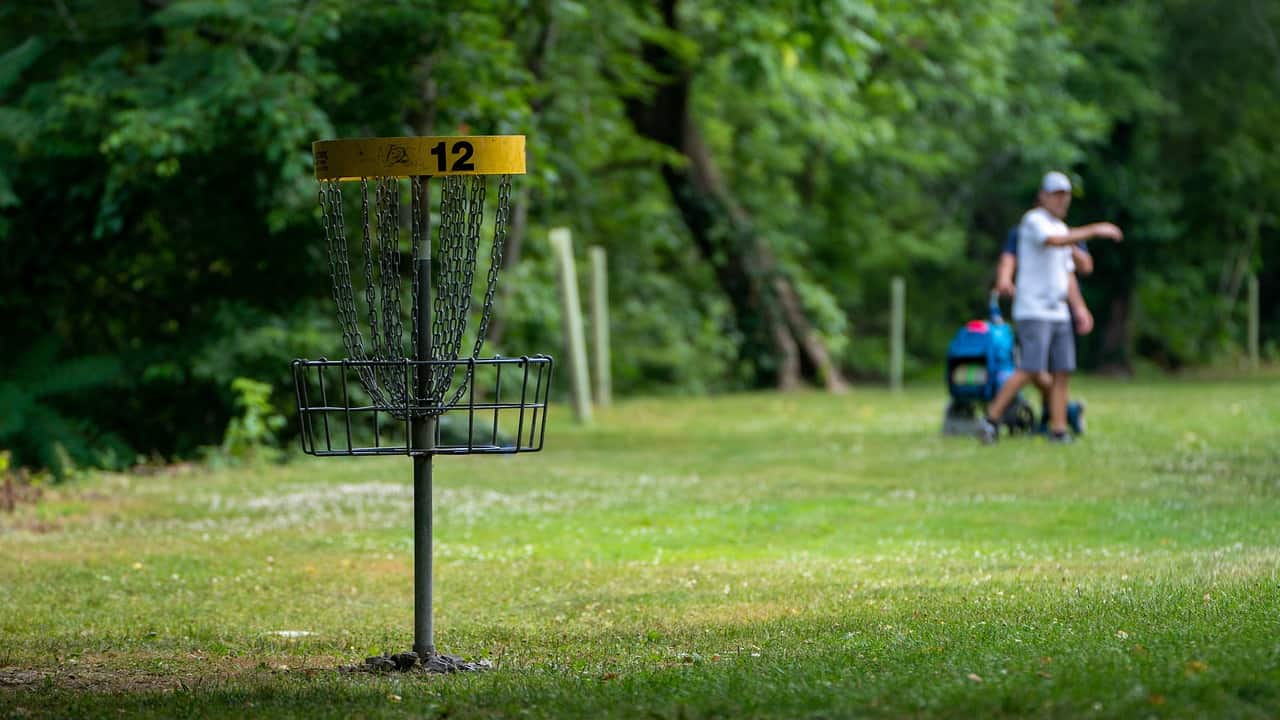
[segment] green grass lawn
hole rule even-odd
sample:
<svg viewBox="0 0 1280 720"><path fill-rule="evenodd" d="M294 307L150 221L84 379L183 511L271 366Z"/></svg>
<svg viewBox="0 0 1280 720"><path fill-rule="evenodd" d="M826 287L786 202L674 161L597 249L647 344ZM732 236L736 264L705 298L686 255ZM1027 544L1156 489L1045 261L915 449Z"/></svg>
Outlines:
<svg viewBox="0 0 1280 720"><path fill-rule="evenodd" d="M436 462L436 634L442 651L494 661L494 671L454 676L352 675L335 670L377 652L408 650L412 641L412 464L406 458L300 459L285 466L98 476L49 492L41 503L0 519L0 716L230 716L647 717L1277 717L1280 713L1280 380L1080 383L1090 408L1088 438L1066 448L1027 438L982 448L975 440L939 436L944 391L935 383L894 396L880 390L631 401L600 414L590 429L571 425L566 406L555 407L544 453L508 457L439 458ZM277 631L311 632L291 640Z"/></svg>

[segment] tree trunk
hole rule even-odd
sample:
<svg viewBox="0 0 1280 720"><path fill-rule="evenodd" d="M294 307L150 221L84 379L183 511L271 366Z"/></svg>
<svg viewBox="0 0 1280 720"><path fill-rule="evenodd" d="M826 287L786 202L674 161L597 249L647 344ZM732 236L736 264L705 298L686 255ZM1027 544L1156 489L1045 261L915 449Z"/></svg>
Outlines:
<svg viewBox="0 0 1280 720"><path fill-rule="evenodd" d="M516 280L509 271L513 270L520 260L524 239L527 233L530 192L526 184L516 192L512 200L511 217L507 234L501 269L505 274L505 279L498 289L497 309L488 327L486 341L494 351L499 349L506 332L507 318L506 309L513 294Z"/></svg>
<svg viewBox="0 0 1280 720"><path fill-rule="evenodd" d="M842 391L848 386L805 313L792 280L784 273L771 249L755 229L748 214L738 205L725 185L688 110L692 74L666 47L647 40L641 47L642 58L661 78L650 96L625 98L627 115L640 135L682 152L688 163L664 166L661 174L703 259L710 265L733 308L738 328L744 338L739 355L752 366L757 383L788 389L800 386L806 364L829 391ZM676 0L659 0L665 23L671 29L676 30Z"/></svg>
<svg viewBox="0 0 1280 720"><path fill-rule="evenodd" d="M1106 324L1101 335L1101 346L1098 354L1101 360L1099 370L1104 374L1123 377L1130 377L1133 371L1131 363L1133 330L1132 325L1132 317L1133 295L1132 291L1116 293L1111 299L1108 309Z"/></svg>
<svg viewBox="0 0 1280 720"><path fill-rule="evenodd" d="M505 275L505 281L499 285L496 311L488 328L486 341L493 350L500 349L507 327L507 314L505 310L514 294L516 280L511 273L520 261L527 232L532 193L527 183L520 183L513 199L501 269ZM540 83L545 80L547 58L555 41L556 29L549 2L542 2L531 6L527 22L534 23L536 28L532 45L526 55L526 66L533 77ZM534 119L539 118L553 98L548 93L532 99L530 105ZM525 171L533 172L531 166Z"/></svg>

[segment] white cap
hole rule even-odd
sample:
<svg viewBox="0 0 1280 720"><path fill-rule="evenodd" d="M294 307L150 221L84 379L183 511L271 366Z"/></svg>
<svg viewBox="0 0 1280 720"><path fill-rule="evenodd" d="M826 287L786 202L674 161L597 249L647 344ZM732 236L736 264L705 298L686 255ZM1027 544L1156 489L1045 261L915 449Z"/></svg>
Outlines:
<svg viewBox="0 0 1280 720"><path fill-rule="evenodd" d="M1072 189L1071 181L1068 176L1061 172L1055 171L1051 171L1044 176L1041 185L1041 191L1050 193L1059 192L1070 192Z"/></svg>

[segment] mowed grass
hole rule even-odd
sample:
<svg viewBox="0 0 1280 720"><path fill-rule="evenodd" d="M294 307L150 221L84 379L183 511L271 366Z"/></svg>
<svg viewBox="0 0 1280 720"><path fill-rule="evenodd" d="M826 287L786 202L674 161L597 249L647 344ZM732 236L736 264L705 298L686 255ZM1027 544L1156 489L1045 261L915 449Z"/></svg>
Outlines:
<svg viewBox="0 0 1280 720"><path fill-rule="evenodd" d="M1086 440L1067 448L1025 438L985 448L968 438L941 438L942 389L930 383L897 395L865 388L842 397L813 393L627 401L580 428L557 406L540 455L436 459L436 633L442 651L494 661L494 671L454 676L352 675L335 670L375 652L408 650L412 642L412 464L406 458L299 459L285 466L96 477L59 489L0 523L0 716L37 716L558 717L1275 717L1280 714L1280 380L1079 382L1091 426Z"/></svg>

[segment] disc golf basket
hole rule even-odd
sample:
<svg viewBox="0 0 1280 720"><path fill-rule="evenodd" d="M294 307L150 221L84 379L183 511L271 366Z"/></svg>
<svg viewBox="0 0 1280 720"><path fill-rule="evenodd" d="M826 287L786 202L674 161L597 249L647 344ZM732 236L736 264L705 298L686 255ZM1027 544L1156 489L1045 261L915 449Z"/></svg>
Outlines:
<svg viewBox="0 0 1280 720"><path fill-rule="evenodd" d="M347 358L293 361L292 365L303 451L318 456L407 455L414 460L414 651L425 666L439 657L461 664L460 659L435 654L432 618L432 460L435 455L508 454L542 450L552 361L547 355L479 358L494 300L510 213L511 175L525 173L524 136L476 136L349 139L315 142L313 151L333 298ZM488 175L498 175L496 209L485 215ZM491 237L486 270L482 262L481 236ZM438 178L439 204L431 203L432 178ZM431 243L433 210L438 232ZM347 214L359 219L349 231ZM402 228L407 226L408 244L402 243ZM406 334L404 306L410 306Z"/></svg>

